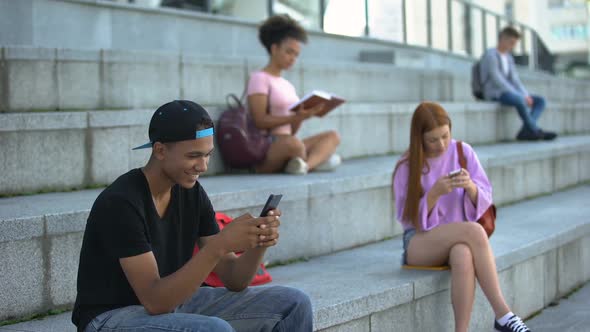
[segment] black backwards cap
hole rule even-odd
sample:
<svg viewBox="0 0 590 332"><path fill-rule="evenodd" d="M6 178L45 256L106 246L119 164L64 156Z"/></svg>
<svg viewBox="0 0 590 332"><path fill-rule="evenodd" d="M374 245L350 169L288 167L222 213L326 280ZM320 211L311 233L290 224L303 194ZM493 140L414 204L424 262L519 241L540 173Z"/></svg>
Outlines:
<svg viewBox="0 0 590 332"><path fill-rule="evenodd" d="M198 126L207 121L212 123L210 116L203 107L194 102L186 100L175 100L159 107L152 116L149 127L149 142L140 146L133 148L134 150L152 147L155 142L168 143L196 139L211 136L214 134L213 127L197 130Z"/></svg>

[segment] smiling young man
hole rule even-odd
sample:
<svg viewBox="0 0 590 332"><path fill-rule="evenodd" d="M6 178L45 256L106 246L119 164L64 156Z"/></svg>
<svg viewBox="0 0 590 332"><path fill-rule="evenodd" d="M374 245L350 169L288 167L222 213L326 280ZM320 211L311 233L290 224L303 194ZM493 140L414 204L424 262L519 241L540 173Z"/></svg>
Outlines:
<svg viewBox="0 0 590 332"><path fill-rule="evenodd" d="M205 110L193 101L177 100L168 103L157 109L150 122L149 133L150 142L137 148L152 148L152 154L147 164L142 168L132 170L118 178L98 196L88 218L81 251L78 275L77 296L72 318L79 331L290 331L312 331L312 316L309 298L298 290L280 286L251 288L247 287L254 276L267 248L277 244L280 211L272 210L268 217L254 218L250 215L241 216L220 232L215 221L215 214L209 198L197 180L206 171L213 148L213 123ZM218 274L227 288L200 287L211 270ZM198 254L191 256L196 242L201 249ZM233 252L244 251L238 258Z"/></svg>

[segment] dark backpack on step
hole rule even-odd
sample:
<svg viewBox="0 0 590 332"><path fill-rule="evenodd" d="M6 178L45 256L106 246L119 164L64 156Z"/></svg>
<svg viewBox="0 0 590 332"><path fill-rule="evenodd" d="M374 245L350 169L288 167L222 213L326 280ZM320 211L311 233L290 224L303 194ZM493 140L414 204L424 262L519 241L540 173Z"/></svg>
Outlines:
<svg viewBox="0 0 590 332"><path fill-rule="evenodd" d="M250 113L244 106L241 100L235 94L229 94L226 98L227 104L227 108L221 115L218 122L216 131L218 143L224 163L231 168L249 168L263 161L269 148L271 143L270 138L266 132L257 128Z"/></svg>
<svg viewBox="0 0 590 332"><path fill-rule="evenodd" d="M478 100L484 100L483 89L483 83L481 79L481 71L480 69L481 65L480 60L478 60L472 65L471 70L471 90L474 97Z"/></svg>

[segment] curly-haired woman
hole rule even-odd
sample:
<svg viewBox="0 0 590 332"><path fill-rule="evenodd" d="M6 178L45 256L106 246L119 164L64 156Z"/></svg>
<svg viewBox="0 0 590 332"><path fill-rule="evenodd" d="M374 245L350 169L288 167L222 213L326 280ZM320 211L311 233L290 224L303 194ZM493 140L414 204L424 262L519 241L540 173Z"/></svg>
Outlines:
<svg viewBox="0 0 590 332"><path fill-rule="evenodd" d="M298 23L287 15L275 15L263 22L259 29L259 39L269 55L268 64L261 70L251 73L247 88L248 102L248 107L258 128L268 132L271 137L271 143L264 160L254 167L258 173L271 173L283 171L292 174L305 174L309 171L332 170L341 163L341 159L335 152L340 140L339 134L335 131L327 131L301 140L295 135L304 121L320 111L323 105L308 109L299 108L295 113L289 110L290 106L299 100L294 86L282 76L283 72L291 68L295 63L301 51L302 44L307 42L307 33Z"/></svg>

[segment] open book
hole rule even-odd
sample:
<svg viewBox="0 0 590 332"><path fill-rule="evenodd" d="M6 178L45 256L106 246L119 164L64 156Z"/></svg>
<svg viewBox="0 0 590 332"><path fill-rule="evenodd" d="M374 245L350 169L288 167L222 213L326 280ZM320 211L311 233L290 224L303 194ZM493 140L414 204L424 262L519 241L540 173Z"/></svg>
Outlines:
<svg viewBox="0 0 590 332"><path fill-rule="evenodd" d="M289 107L289 110L296 111L302 104L305 109L311 108L320 103L324 103L324 108L315 116L322 117L345 102L345 99L323 91L318 90L314 90L307 94L300 100Z"/></svg>

